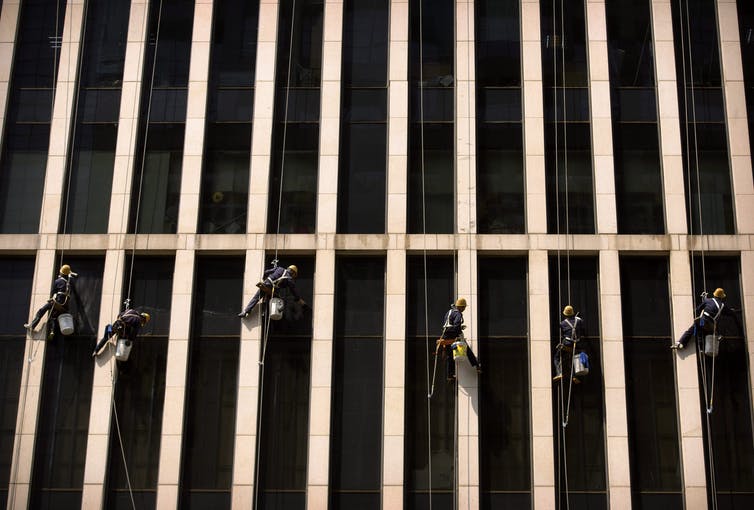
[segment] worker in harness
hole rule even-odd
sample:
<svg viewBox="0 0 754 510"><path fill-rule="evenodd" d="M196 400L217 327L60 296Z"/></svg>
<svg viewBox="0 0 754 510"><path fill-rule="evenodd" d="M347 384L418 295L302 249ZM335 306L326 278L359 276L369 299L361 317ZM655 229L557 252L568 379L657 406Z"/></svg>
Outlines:
<svg viewBox="0 0 754 510"><path fill-rule="evenodd" d="M575 344L582 338L584 329L583 319L576 313L571 305L566 305L562 312L564 318L560 323L560 340L555 349L553 359L556 374L553 378L553 381L559 381L563 377L561 359L563 353L567 353L570 360ZM581 382L574 376L572 381L575 383Z"/></svg>
<svg viewBox="0 0 754 510"><path fill-rule="evenodd" d="M271 297L276 290L284 288L288 289L297 301L299 305L306 305L305 301L301 298L296 289L295 282L298 272L297 266L291 265L286 268L275 265L272 269L265 270L262 280L256 284L259 290L255 294L247 305L237 316L241 318L246 318L259 301L264 297Z"/></svg>
<svg viewBox="0 0 754 510"><path fill-rule="evenodd" d="M726 306L725 302L727 297L723 288L716 288L711 299L705 291L701 296L702 300L697 307L694 322L683 334L677 343L671 346L671 349L679 350L685 347L692 337L698 337L716 333L718 319L723 315L728 315L738 320L735 314L738 310Z"/></svg>
<svg viewBox="0 0 754 510"><path fill-rule="evenodd" d="M465 298L458 298L445 315L443 326L443 332L440 339L436 341L436 356L442 347L446 358L446 370L448 382L454 380L456 376L455 369L454 351L457 353L464 353L472 367L476 368L477 372L481 374L481 366L470 347L466 342L463 333L465 327L462 313L465 309L467 305Z"/></svg>
<svg viewBox="0 0 754 510"><path fill-rule="evenodd" d="M49 312L51 320L56 318L63 313L68 313L69 307L69 299L72 291L74 291L72 279L79 275L71 271L69 264L65 264L60 267L59 273L53 284L52 295L50 299L37 311L32 321L24 324L24 328L33 331L36 327L44 315Z"/></svg>
<svg viewBox="0 0 754 510"><path fill-rule="evenodd" d="M132 308L128 308L121 312L113 323L106 325L102 339L98 342L91 357L99 356L104 350L109 340L116 335L120 338L123 338L133 343L135 340L141 328L149 322L151 318L149 314L145 312L139 312Z"/></svg>

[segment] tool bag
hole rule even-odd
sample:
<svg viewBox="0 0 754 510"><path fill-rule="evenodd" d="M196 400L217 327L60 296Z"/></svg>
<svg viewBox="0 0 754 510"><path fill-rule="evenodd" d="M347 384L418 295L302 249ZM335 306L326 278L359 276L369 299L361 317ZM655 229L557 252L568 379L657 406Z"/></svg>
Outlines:
<svg viewBox="0 0 754 510"><path fill-rule="evenodd" d="M584 376L589 374L590 369L588 356L585 352L575 353L573 359L573 376Z"/></svg>

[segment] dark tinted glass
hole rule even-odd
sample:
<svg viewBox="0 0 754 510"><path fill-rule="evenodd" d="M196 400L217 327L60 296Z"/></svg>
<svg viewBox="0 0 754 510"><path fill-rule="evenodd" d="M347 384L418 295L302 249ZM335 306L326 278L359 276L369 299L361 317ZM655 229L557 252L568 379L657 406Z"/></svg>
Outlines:
<svg viewBox="0 0 754 510"><path fill-rule="evenodd" d="M280 2L278 25L278 40L276 70L276 96L275 101L268 211L268 233L311 233L315 230L318 160L319 148L319 114L321 70L323 4L322 0L285 0Z"/></svg>
<svg viewBox="0 0 754 510"><path fill-rule="evenodd" d="M712 0L671 0L680 121L689 234L733 234L734 228L730 174L718 45L716 3Z"/></svg>
<svg viewBox="0 0 754 510"><path fill-rule="evenodd" d="M387 137L387 52L389 5L387 0L354 0L344 2L342 82L340 147L338 187L338 233L383 233L385 229L385 204Z"/></svg>
<svg viewBox="0 0 754 510"><path fill-rule="evenodd" d="M454 59L454 43L455 3L447 0L433 2L431 8L416 0L410 0L409 5L409 157L407 210L408 214L407 228L409 233L449 233L454 231L455 207L454 193L455 187L455 163L454 100L455 82Z"/></svg>
<svg viewBox="0 0 754 510"><path fill-rule="evenodd" d="M119 114L123 70L131 0L93 0L85 3L85 31L80 57L82 61L74 112L72 153L67 179L64 208L60 230L64 233L103 233L107 232Z"/></svg>
<svg viewBox="0 0 754 510"><path fill-rule="evenodd" d="M35 441L30 501L30 508L75 508L81 506L94 366L91 355L93 347L96 343L102 287L104 260L100 258L67 257L65 261L79 276L75 281L70 301L70 313L74 316L75 330L73 335L64 337L58 331L52 340L46 343L38 425ZM35 363L43 362L40 357Z"/></svg>
<svg viewBox="0 0 754 510"><path fill-rule="evenodd" d="M569 303L583 319L584 333L573 352L584 352L589 356L590 373L580 378L581 384L568 385L568 376L571 372L572 361L568 352L560 351L563 374L562 384L555 383L553 389L553 433L555 437L556 480L561 506L596 509L608 507L605 454L604 407L604 395L601 366L600 316L598 282L598 260L594 257L563 257L551 256L549 262L551 335L553 354L560 339L559 323L563 318L561 311Z"/></svg>
<svg viewBox="0 0 754 510"><path fill-rule="evenodd" d="M754 502L754 445L751 440L752 435L750 386L749 382L748 351L741 314L721 316L718 322L718 331L723 337L717 358L701 356L699 384L700 389L702 422L705 439L705 455L709 506L728 509L746 508ZM693 257L693 267L695 296L707 288L710 293L717 287L723 288L727 296L725 303L727 307L740 310L743 298L738 257L707 257ZM710 467L711 460L714 466L716 493L711 490ZM706 399L703 372L706 374ZM707 415L706 407L712 408L712 413ZM711 394L713 404L708 406ZM706 274L706 285L702 278Z"/></svg>
<svg viewBox="0 0 754 510"><path fill-rule="evenodd" d="M744 82L747 112L750 148L750 154L754 154L754 3L744 0L737 0L737 6L739 26L739 31Z"/></svg>
<svg viewBox="0 0 754 510"><path fill-rule="evenodd" d="M297 307L290 301L292 297L286 290L281 295L286 301L286 309L282 320L271 321L262 375L264 385L260 403L260 423L257 484L258 508L269 509L304 510L306 502L306 474L307 468L312 325L311 309ZM314 256L285 258L285 264L295 263L299 270L295 288L307 303L313 302ZM268 257L268 268L272 258Z"/></svg>
<svg viewBox="0 0 754 510"><path fill-rule="evenodd" d="M430 508L429 471L432 475L431 486L432 509L451 510L454 506L455 464L454 460L456 387L454 383L446 381L444 360L438 358L434 392L431 399L427 399L432 384L427 375L433 373L435 341L440 335L445 314L454 300L454 280L455 268L451 257L427 257L426 278L423 256L410 256L407 262L405 408L404 475L404 507L420 509ZM429 331L425 331L425 316L429 326ZM428 418L431 424L431 433L428 434ZM425 311L425 287L427 307Z"/></svg>
<svg viewBox="0 0 754 510"><path fill-rule="evenodd" d="M0 488L0 505L7 505L8 493L8 485L11 473L14 438L17 417L20 387L24 361L24 352L26 335L19 318L28 316L34 270L34 258L2 257L0 261L5 272L0 277L0 284L6 289L14 289L14 292L5 292L0 297Z"/></svg>
<svg viewBox="0 0 754 510"><path fill-rule="evenodd" d="M149 233L175 233L177 225L186 110L188 75L193 24L193 6L188 7L180 0L163 0L150 2L149 23L149 44L146 49L142 82L141 107L131 200L130 231Z"/></svg>
<svg viewBox="0 0 754 510"><path fill-rule="evenodd" d="M620 264L622 319L623 324L629 458L633 508L646 509L662 508L680 510L683 505L673 354L669 347L671 341L670 304L668 281L668 262L664 257L621 257Z"/></svg>
<svg viewBox="0 0 754 510"><path fill-rule="evenodd" d="M605 5L606 9L611 95L612 123L618 232L628 234L660 234L664 232L663 200L663 187L660 164L654 72L654 62L649 1L633 3L610 0ZM630 18L633 22L625 23Z"/></svg>
<svg viewBox="0 0 754 510"><path fill-rule="evenodd" d="M50 125L59 56L59 49L65 15L66 4L64 0L53 1L29 0L21 4L14 48L13 73L11 77L4 130L4 139L0 156L0 233L34 233L38 231L44 179L46 168Z"/></svg>
<svg viewBox="0 0 754 510"><path fill-rule="evenodd" d="M123 447L122 453L117 433L111 433L107 477L106 508L127 509L132 507L129 491L129 482L126 478L122 458L123 452L128 462L128 474L135 502L141 508L155 508L160 445L165 387L165 374L172 292L174 258L170 257L149 258L137 257L133 262L133 272L131 272L131 259L127 257L125 269L124 294L131 297L131 306L150 314L151 321L141 329L127 362L118 362L118 379L115 391L115 402ZM113 413L112 426L115 432L115 417Z"/></svg>
<svg viewBox="0 0 754 510"><path fill-rule="evenodd" d="M498 509L503 505L524 509L531 507L531 458L529 382L526 258L488 258L479 258L479 354L486 368L480 376L479 413L480 509Z"/></svg>
<svg viewBox="0 0 754 510"><path fill-rule="evenodd" d="M235 427L240 326L236 314L242 295L243 258L231 257L206 257L197 260L186 395L180 488L180 507L192 509L215 508L230 508Z"/></svg>
<svg viewBox="0 0 754 510"><path fill-rule="evenodd" d="M385 261L382 257L356 258L341 257L336 260L336 276L335 303L339 312L336 319L333 347L333 380L330 464L330 509L348 509L358 502L358 508L380 509L382 469L381 456L382 444L384 318Z"/></svg>
<svg viewBox="0 0 754 510"><path fill-rule="evenodd" d="M515 1L496 2L486 0L475 3L476 15L476 73L477 205L478 233L523 233L525 229L524 177L521 86L520 27L519 3Z"/></svg>
<svg viewBox="0 0 754 510"><path fill-rule="evenodd" d="M591 233L595 231L591 143L591 132L589 124L589 107L584 0L569 2L566 10L563 3L540 0L542 55L543 91L545 124L545 152L548 232Z"/></svg>

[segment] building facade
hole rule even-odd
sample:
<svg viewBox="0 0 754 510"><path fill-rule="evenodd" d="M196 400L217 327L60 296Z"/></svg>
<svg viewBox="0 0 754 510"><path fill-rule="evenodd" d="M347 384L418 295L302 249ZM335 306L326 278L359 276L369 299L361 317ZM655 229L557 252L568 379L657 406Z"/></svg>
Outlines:
<svg viewBox="0 0 754 510"><path fill-rule="evenodd" d="M684 509L754 508L754 436L752 424L754 309L754 2L738 0L2 0L0 10L0 347L0 499L7 508L309 509ZM245 320L236 316L255 292L261 273L275 261L298 266L297 288L306 305L287 299L282 321L268 321L257 306ZM669 348L691 324L701 292L724 288L734 315L719 319L719 356L705 356L692 344L677 353ZM586 328L577 348L589 354L591 372L579 382L552 380L561 311L569 303L581 314ZM63 263L78 273L70 305L76 331L70 336L22 327L50 297L50 284ZM465 336L481 362L480 374L459 359L456 380L447 380L442 353L434 349L449 305L465 296ZM103 327L114 320L126 300L151 315L126 362L116 362L112 350L96 358L91 353Z"/></svg>

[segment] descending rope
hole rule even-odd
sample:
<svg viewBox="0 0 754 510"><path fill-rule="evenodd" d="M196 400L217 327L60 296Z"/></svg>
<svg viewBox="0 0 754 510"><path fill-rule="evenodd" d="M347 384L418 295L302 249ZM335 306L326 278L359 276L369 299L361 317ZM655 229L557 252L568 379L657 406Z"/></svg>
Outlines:
<svg viewBox="0 0 754 510"><path fill-rule="evenodd" d="M296 0L292 0L289 45L287 68L283 126L282 144L278 198L278 206L276 222L275 251L273 262L276 266L278 259L278 243L280 235L280 230L285 163L291 78L296 12ZM254 495L254 507L258 506L259 496L259 486L261 449L259 445L263 420L263 407L265 392L265 361L271 323L271 314L268 312L263 320L262 303L258 303L259 324L263 324L261 353L258 363L260 372L260 381L256 438L257 437L255 468ZM273 285L272 292L267 301L268 304L275 296L275 286Z"/></svg>
<svg viewBox="0 0 754 510"><path fill-rule="evenodd" d="M115 389L117 377L117 371L113 369L116 350L112 342L109 345L110 357L109 364L112 387L111 392L111 406L116 427L116 431L119 443L125 476L131 504L133 509L136 510L136 507L125 452L118 416L115 395Z"/></svg>

